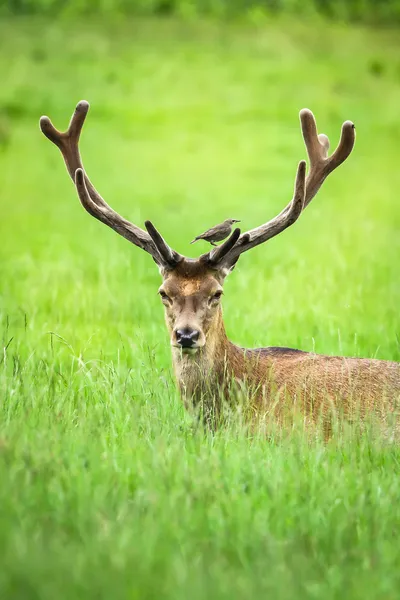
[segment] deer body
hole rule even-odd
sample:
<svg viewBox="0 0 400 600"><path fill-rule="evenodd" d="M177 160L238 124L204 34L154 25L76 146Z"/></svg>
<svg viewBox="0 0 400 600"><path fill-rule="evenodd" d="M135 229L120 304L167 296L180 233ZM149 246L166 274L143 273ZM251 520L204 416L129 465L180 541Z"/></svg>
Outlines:
<svg viewBox="0 0 400 600"><path fill-rule="evenodd" d="M237 383L240 390L244 388L250 403L252 412L258 420L268 415L273 417L275 422L282 421L296 411L302 412L306 418L317 426L321 420L326 424L339 415L351 421L358 417L362 419L374 414L384 426L400 409L400 370L398 362L319 355L290 348L270 347L249 350L237 346L226 339L225 343L216 348L214 354L205 351L197 356L180 355L175 351L173 356L174 370L183 397L188 405L201 405L218 416L224 399L232 394L232 388L224 389L225 382Z"/></svg>
<svg viewBox="0 0 400 600"><path fill-rule="evenodd" d="M219 417L223 402L232 403L242 392L252 416L259 420L267 416L277 422L287 421L296 413L302 413L308 422L316 425L320 422L329 429L333 419L340 415L350 421L365 418L369 415L378 419L391 435L393 431L393 417L400 408L400 364L396 362L322 355L284 347L269 347L253 349L242 348L229 341L225 330L221 305L205 331L206 343L195 353L183 353L181 348L172 346L174 372L182 396L188 408L201 406L205 413ZM186 269L187 283L182 275L175 284L193 294L196 288L193 269ZM173 329L167 313L167 326L173 339ZM183 318L192 319L187 313ZM207 278L203 272L201 279ZM181 266L180 272L186 272Z"/></svg>
<svg viewBox="0 0 400 600"><path fill-rule="evenodd" d="M222 244L196 259L187 258L172 250L149 220L145 222L147 232L127 221L112 209L99 194L84 171L78 147L79 138L89 107L83 100L77 106L67 132L58 132L46 116L40 120L41 130L61 151L68 171L75 184L80 201L87 212L151 255L158 266L163 280L159 293L165 308L166 321L170 336L175 374L183 399L188 406L203 406L207 414L218 415L224 403L244 402L250 420L269 417L278 424L284 424L298 415L310 426L321 420L328 431L334 416L361 422L372 414L387 433L400 430L400 421L397 417L400 401L400 364L388 361L324 356L286 348L243 349L228 341L223 322L221 302L225 277L233 270L241 254L279 234L296 221L314 197L328 175L347 159L353 148L355 140L354 125L348 121L343 124L340 142L332 155L328 156L329 142L325 134L318 135L315 120L311 112L305 109L300 112L301 126L310 164L307 176L305 160L298 164L293 198L281 213L266 223L243 234L237 228Z"/></svg>

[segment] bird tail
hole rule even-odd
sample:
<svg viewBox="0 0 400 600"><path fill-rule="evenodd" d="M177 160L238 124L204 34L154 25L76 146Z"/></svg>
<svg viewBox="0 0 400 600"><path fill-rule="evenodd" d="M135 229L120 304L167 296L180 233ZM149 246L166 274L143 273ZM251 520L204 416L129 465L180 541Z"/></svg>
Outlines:
<svg viewBox="0 0 400 600"><path fill-rule="evenodd" d="M189 243L192 244L194 243L200 239L199 237L196 237Z"/></svg>

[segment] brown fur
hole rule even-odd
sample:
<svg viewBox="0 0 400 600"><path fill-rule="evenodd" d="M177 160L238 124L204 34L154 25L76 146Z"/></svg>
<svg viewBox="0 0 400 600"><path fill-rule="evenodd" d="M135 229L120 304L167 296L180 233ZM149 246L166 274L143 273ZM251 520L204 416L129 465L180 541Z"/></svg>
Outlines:
<svg viewBox="0 0 400 600"><path fill-rule="evenodd" d="M377 419L389 436L398 427L397 412L400 407L400 363L386 361L326 356L288 348L261 348L249 350L237 346L227 339L220 304L211 310L207 310L207 303L211 292L222 285L221 275L208 269L198 261L185 260L173 271L166 274L162 287L173 299L173 304L167 306L166 315L167 324L173 344L176 325L200 328L205 344L194 354L182 354L181 349L173 347L173 365L179 388L186 404L201 405L207 410L218 414L224 400L231 404L237 396L237 390L244 390L249 412L258 420L268 417L279 423L291 421L296 413L300 415L304 422L314 424L322 420L325 429L329 431L335 418L356 422L372 417Z"/></svg>

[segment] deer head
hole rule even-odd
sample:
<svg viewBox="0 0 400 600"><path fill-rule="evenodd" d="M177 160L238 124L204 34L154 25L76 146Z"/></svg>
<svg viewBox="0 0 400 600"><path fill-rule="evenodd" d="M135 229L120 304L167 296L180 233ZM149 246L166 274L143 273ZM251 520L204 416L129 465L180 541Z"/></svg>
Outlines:
<svg viewBox="0 0 400 600"><path fill-rule="evenodd" d="M80 201L87 212L151 255L158 266L163 280L159 293L165 308L167 325L170 333L171 345L186 353L193 353L216 341L212 333L218 331L222 321L220 304L225 277L234 267L242 253L276 236L296 221L315 195L326 177L348 157L354 147L355 135L354 125L348 120L343 124L340 141L334 153L328 158L329 140L324 134L318 135L314 115L306 108L300 112L301 127L311 167L306 178L306 161L299 162L296 175L293 198L280 214L263 225L242 234L237 227L224 243L196 259L186 258L172 249L149 220L145 222L146 231L126 220L111 208L95 189L84 170L78 147L80 135L89 107L88 102L82 101L77 105L68 129L63 133L56 130L48 117L41 117L40 122L41 131L61 150L68 172L75 184Z"/></svg>

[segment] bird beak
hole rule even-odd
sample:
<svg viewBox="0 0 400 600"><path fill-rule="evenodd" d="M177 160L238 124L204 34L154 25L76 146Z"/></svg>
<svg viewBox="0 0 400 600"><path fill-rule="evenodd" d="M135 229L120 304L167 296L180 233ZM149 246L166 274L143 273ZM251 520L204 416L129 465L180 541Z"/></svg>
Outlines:
<svg viewBox="0 0 400 600"><path fill-rule="evenodd" d="M238 223L242 221L239 220L233 220L234 223Z"/></svg>

